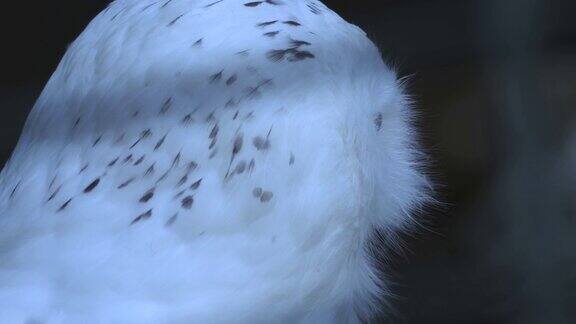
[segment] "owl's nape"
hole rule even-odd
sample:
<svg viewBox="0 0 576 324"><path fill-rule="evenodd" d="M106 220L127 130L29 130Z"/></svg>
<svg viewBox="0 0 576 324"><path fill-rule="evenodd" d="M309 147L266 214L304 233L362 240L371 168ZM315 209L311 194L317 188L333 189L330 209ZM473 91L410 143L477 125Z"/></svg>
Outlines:
<svg viewBox="0 0 576 324"><path fill-rule="evenodd" d="M420 168L410 108L395 74L384 64L378 50L359 28L349 24L321 3L313 0L275 0L253 1L225 0L117 0L96 17L69 49L32 110L16 150L0 176L0 284L0 317L13 324L33 320L62 323L350 323L361 322L376 314L387 286L369 251L369 242L375 230L392 235L414 226L410 212L426 203L428 183Z"/></svg>

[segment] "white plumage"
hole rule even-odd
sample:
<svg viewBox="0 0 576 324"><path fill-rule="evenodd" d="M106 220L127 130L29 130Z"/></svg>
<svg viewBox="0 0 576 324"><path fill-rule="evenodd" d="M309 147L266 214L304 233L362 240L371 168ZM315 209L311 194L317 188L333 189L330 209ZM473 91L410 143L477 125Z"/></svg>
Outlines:
<svg viewBox="0 0 576 324"><path fill-rule="evenodd" d="M117 0L96 18L70 48L35 105L16 150L0 177L0 322L5 323L255 323L354 323L373 314L383 287L368 251L369 238L377 228L388 236L411 225L409 212L424 201L426 178L418 171L408 106L393 72L384 65L379 52L360 29L347 23L315 0Z"/></svg>

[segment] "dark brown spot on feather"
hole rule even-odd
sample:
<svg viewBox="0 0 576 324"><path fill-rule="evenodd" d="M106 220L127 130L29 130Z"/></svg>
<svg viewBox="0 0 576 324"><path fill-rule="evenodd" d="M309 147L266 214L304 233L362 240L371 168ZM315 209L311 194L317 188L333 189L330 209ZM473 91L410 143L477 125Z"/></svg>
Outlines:
<svg viewBox="0 0 576 324"><path fill-rule="evenodd" d="M114 166L117 162L119 159L119 157L116 157L116 158L109 162L107 166L110 167Z"/></svg>
<svg viewBox="0 0 576 324"><path fill-rule="evenodd" d="M308 51L296 51L291 59L288 60L291 61L299 61L307 59L311 59L315 58L315 55Z"/></svg>
<svg viewBox="0 0 576 324"><path fill-rule="evenodd" d="M311 12L317 15L321 14L321 11L315 3L308 3L307 5Z"/></svg>
<svg viewBox="0 0 576 324"><path fill-rule="evenodd" d="M244 6L249 7L256 7L260 5L261 3L262 5L262 1L256 1L252 2L249 2L244 4Z"/></svg>
<svg viewBox="0 0 576 324"><path fill-rule="evenodd" d="M195 170L198 166L198 164L196 162L192 161L188 163L187 168L187 173L189 173Z"/></svg>
<svg viewBox="0 0 576 324"><path fill-rule="evenodd" d="M294 62L301 61L307 59L311 59L315 58L315 55L308 51L302 51L298 49L299 45L294 47L282 50L272 50L267 53L267 57L271 60L275 62L279 62L285 58L287 58L289 62Z"/></svg>
<svg viewBox="0 0 576 324"><path fill-rule="evenodd" d="M47 201L48 202L52 201L57 195L61 189L62 187L63 186L59 186L49 197Z"/></svg>
<svg viewBox="0 0 576 324"><path fill-rule="evenodd" d="M236 136L236 137L234 141L232 152L232 156L225 176L226 180L229 177L232 164L237 154L241 151L243 144L243 137L242 133L241 133Z"/></svg>
<svg viewBox="0 0 576 324"><path fill-rule="evenodd" d="M282 23L292 26L301 26L301 24L295 21L291 20L287 21L285 21Z"/></svg>
<svg viewBox="0 0 576 324"><path fill-rule="evenodd" d="M101 141L102 137L102 135L100 135L93 143L92 147L94 147Z"/></svg>
<svg viewBox="0 0 576 324"><path fill-rule="evenodd" d="M191 114L187 114L182 120L181 122L186 125L189 125L193 120Z"/></svg>
<svg viewBox="0 0 576 324"><path fill-rule="evenodd" d="M10 199L13 199L21 183L21 179L14 187L11 192L10 197Z"/></svg>
<svg viewBox="0 0 576 324"><path fill-rule="evenodd" d="M202 178L193 183L190 187L191 190L197 190L200 186L202 182L203 179Z"/></svg>
<svg viewBox="0 0 576 324"><path fill-rule="evenodd" d="M186 196L181 202L181 204L182 208L187 209L191 209L192 205L194 201L193 197L191 196Z"/></svg>
<svg viewBox="0 0 576 324"><path fill-rule="evenodd" d="M50 189L48 190L52 189L57 179L57 175L54 175L50 183L48 188Z"/></svg>
<svg viewBox="0 0 576 324"><path fill-rule="evenodd" d="M215 116L215 112L214 111L210 113L206 118L206 122L211 122L216 120Z"/></svg>
<svg viewBox="0 0 576 324"><path fill-rule="evenodd" d="M216 138L216 135L217 137L219 131L219 127L218 124L215 124L212 129L210 133L209 138L212 139Z"/></svg>
<svg viewBox="0 0 576 324"><path fill-rule="evenodd" d="M179 187L183 185L187 182L188 178L188 177L189 176L185 175L178 181L177 186Z"/></svg>
<svg viewBox="0 0 576 324"><path fill-rule="evenodd" d="M276 23L279 20L275 20L271 21L264 22L257 24L257 27L265 27Z"/></svg>
<svg viewBox="0 0 576 324"><path fill-rule="evenodd" d="M130 154L123 160L123 163L127 163L133 160L133 156L134 155Z"/></svg>
<svg viewBox="0 0 576 324"><path fill-rule="evenodd" d="M233 147L233 155L237 155L241 150L243 145L243 136L242 134L238 134L235 139Z"/></svg>
<svg viewBox="0 0 576 324"><path fill-rule="evenodd" d="M183 14L179 16L172 20L167 26L168 27L172 26L173 25L178 21L185 15Z"/></svg>
<svg viewBox="0 0 576 324"><path fill-rule="evenodd" d="M85 188L83 192L86 193L88 193L92 191L97 187L100 182L100 178L97 178Z"/></svg>
<svg viewBox="0 0 576 324"><path fill-rule="evenodd" d="M259 198L261 197L263 193L263 189L259 187L258 187L254 189L252 193L254 197Z"/></svg>
<svg viewBox="0 0 576 324"><path fill-rule="evenodd" d="M173 99L174 98L170 97L164 102L160 110L160 114L164 114L168 112L172 105Z"/></svg>
<svg viewBox="0 0 576 324"><path fill-rule="evenodd" d="M181 152L179 152L175 157L173 160L171 167L172 168L173 168L179 165L181 158Z"/></svg>
<svg viewBox="0 0 576 324"><path fill-rule="evenodd" d="M235 74L228 78L227 82L226 80L226 85L229 86L236 82L237 78L237 75Z"/></svg>
<svg viewBox="0 0 576 324"><path fill-rule="evenodd" d="M157 151L163 144L164 143L167 136L167 134L163 136L157 143L154 148L154 151Z"/></svg>
<svg viewBox="0 0 576 324"><path fill-rule="evenodd" d="M174 215L168 219L166 223L165 222L165 226L168 226L166 227L173 225L177 219L178 218L178 214L176 214Z"/></svg>
<svg viewBox="0 0 576 324"><path fill-rule="evenodd" d="M123 9L119 11L112 17L110 21L114 21L118 16L126 10L126 8L123 8Z"/></svg>
<svg viewBox="0 0 576 324"><path fill-rule="evenodd" d="M312 44L306 41L298 40L291 40L291 44L292 46L297 48L303 46L309 46Z"/></svg>
<svg viewBox="0 0 576 324"><path fill-rule="evenodd" d="M123 133L116 139L115 144L119 144L120 143L124 140L125 136L125 133Z"/></svg>
<svg viewBox="0 0 576 324"><path fill-rule="evenodd" d="M375 116L374 121L376 128L377 131L380 131L382 127L383 123L383 117L382 113L377 113Z"/></svg>
<svg viewBox="0 0 576 324"><path fill-rule="evenodd" d="M246 170L247 164L245 161L240 161L236 166L234 173L235 172L237 174L241 174Z"/></svg>
<svg viewBox="0 0 576 324"><path fill-rule="evenodd" d="M141 12L143 12L150 8L156 4L156 2L155 2L153 3L152 3L146 6L141 9Z"/></svg>
<svg viewBox="0 0 576 324"><path fill-rule="evenodd" d="M264 36L272 38L279 34L281 32L279 31L270 31L272 32L267 32L263 34Z"/></svg>
<svg viewBox="0 0 576 324"><path fill-rule="evenodd" d="M122 189L126 187L130 184L136 179L134 178L132 178L124 182L118 186L118 189Z"/></svg>
<svg viewBox="0 0 576 324"><path fill-rule="evenodd" d="M134 164L134 166L138 166L139 165L144 161L145 157L145 155L142 155Z"/></svg>
<svg viewBox="0 0 576 324"><path fill-rule="evenodd" d="M223 75L223 70L219 72L210 76L210 83L215 83L221 80Z"/></svg>
<svg viewBox="0 0 576 324"><path fill-rule="evenodd" d="M174 199L178 199L179 198L185 194L187 190L185 189L183 190L182 190L178 193L175 195Z"/></svg>
<svg viewBox="0 0 576 324"><path fill-rule="evenodd" d="M155 169L155 164L153 163L145 172L145 176L148 176L153 174Z"/></svg>
<svg viewBox="0 0 576 324"><path fill-rule="evenodd" d="M260 201L263 203L271 201L271 200L273 197L273 193L269 191L264 191L260 197Z"/></svg>
<svg viewBox="0 0 576 324"><path fill-rule="evenodd" d="M130 225L132 225L136 224L136 223L141 221L150 219L152 216L152 209L149 209L149 210L142 214L141 214L132 221Z"/></svg>
<svg viewBox="0 0 576 324"><path fill-rule="evenodd" d="M204 7L204 8L208 8L213 6L224 1L225 0L219 0L214 2L213 2L205 6Z"/></svg>
<svg viewBox="0 0 576 324"><path fill-rule="evenodd" d="M236 98L232 98L230 99L229 99L227 103L225 105L226 108L235 107L239 106L238 105L238 102L234 99Z"/></svg>
<svg viewBox="0 0 576 324"><path fill-rule="evenodd" d="M246 90L248 99L249 98L252 99L260 98L262 94L259 90L259 88L257 87L248 87Z"/></svg>
<svg viewBox="0 0 576 324"><path fill-rule="evenodd" d="M86 171L89 166L88 162L87 164L84 165L79 172L79 174L84 173L82 172Z"/></svg>
<svg viewBox="0 0 576 324"><path fill-rule="evenodd" d="M137 145L143 140L148 138L153 135L150 129L147 129L143 131L138 139L131 145L130 149L134 148Z"/></svg>
<svg viewBox="0 0 576 324"><path fill-rule="evenodd" d="M286 53L286 50L272 50L267 53L267 57L271 60L275 62L278 62L285 58Z"/></svg>
<svg viewBox="0 0 576 324"><path fill-rule="evenodd" d="M72 201L72 198L69 199L63 204L61 206L58 211L59 211L59 212L64 210L69 206Z"/></svg>
<svg viewBox="0 0 576 324"><path fill-rule="evenodd" d="M197 47L201 46L203 42L203 38L201 38L197 40L193 45L193 47Z"/></svg>
<svg viewBox="0 0 576 324"><path fill-rule="evenodd" d="M167 170L156 182L157 184L161 182L167 178L171 170L172 169Z"/></svg>
<svg viewBox="0 0 576 324"><path fill-rule="evenodd" d="M253 144L256 148L257 150L261 151L266 150L270 148L270 141L260 136L258 136L253 139Z"/></svg>
<svg viewBox="0 0 576 324"><path fill-rule="evenodd" d="M154 194L154 188L146 192L139 200L140 203L146 203L151 199L153 198Z"/></svg>

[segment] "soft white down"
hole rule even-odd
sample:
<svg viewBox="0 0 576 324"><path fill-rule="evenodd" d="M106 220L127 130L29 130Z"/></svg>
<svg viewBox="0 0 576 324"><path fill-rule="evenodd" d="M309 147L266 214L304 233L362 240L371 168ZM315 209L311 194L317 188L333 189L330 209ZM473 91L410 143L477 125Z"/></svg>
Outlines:
<svg viewBox="0 0 576 324"><path fill-rule="evenodd" d="M368 247L376 229L389 239L414 225L410 212L424 203L427 183L419 168L409 106L394 73L384 63L378 50L359 28L349 24L316 0L117 0L96 17L69 49L32 110L18 146L0 176L0 323L355 323L371 317L377 310L386 289Z"/></svg>

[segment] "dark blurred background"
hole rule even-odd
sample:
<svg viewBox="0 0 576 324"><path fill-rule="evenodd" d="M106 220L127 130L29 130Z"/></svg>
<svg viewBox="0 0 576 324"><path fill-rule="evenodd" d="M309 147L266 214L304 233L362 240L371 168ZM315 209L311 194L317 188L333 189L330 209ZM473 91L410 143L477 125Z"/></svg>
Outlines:
<svg viewBox="0 0 576 324"><path fill-rule="evenodd" d="M443 205L425 216L427 229L405 238L406 251L392 262L395 280L392 316L382 323L576 323L576 0L365 0L343 1L330 0L324 2L350 21L362 27L382 49L385 58L405 77L418 111L423 145L431 155L431 173L437 184L437 196ZM1 66L0 76L0 164L5 162L16 142L27 114L67 47L96 13L107 5L106 0L74 0L44 1L5 2L0 13Z"/></svg>

